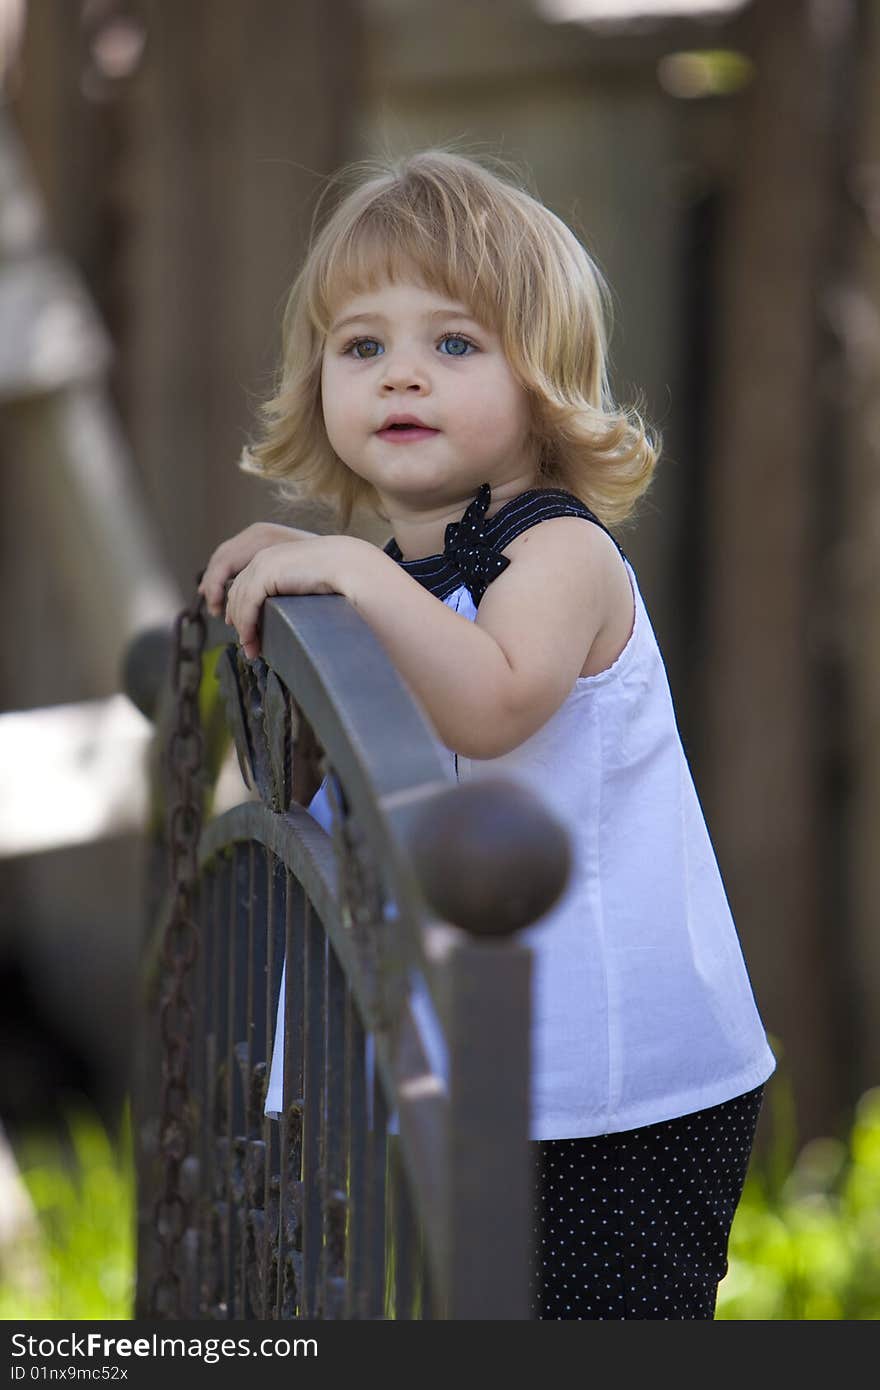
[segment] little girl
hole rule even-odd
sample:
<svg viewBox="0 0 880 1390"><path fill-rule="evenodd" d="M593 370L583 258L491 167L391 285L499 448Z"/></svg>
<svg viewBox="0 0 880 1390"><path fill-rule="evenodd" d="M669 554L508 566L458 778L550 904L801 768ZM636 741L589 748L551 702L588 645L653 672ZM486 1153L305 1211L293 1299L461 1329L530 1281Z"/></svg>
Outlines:
<svg viewBox="0 0 880 1390"><path fill-rule="evenodd" d="M534 949L531 1122L536 1174L534 1312L545 1319L712 1318L765 1083L774 1066L678 732L664 667L632 567L608 527L625 519L650 482L658 452L637 414L614 405L606 378L608 289L588 253L563 222L509 178L459 155L433 149L359 175L313 242L286 309L282 380L265 410L266 433L245 464L283 482L288 494L334 500L342 533L357 506L371 506L394 531L384 549L345 534L321 536L270 524L249 527L214 551L200 586L211 612L226 611L248 659L258 655L260 607L269 595L329 592L344 595L370 625L431 720L461 781L501 771L532 786L570 831L575 851L571 881L559 904L521 938ZM276 1066L266 1110L279 1108Z"/></svg>

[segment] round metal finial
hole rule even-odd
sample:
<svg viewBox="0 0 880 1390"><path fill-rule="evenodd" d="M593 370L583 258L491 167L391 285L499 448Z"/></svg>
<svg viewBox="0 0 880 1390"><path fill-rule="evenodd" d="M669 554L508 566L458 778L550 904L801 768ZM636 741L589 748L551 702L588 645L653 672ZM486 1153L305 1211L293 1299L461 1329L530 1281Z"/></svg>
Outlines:
<svg viewBox="0 0 880 1390"><path fill-rule="evenodd" d="M122 676L123 689L138 709L150 720L155 720L157 714L160 694L170 666L173 638L173 629L171 625L143 629L131 640L124 653Z"/></svg>
<svg viewBox="0 0 880 1390"><path fill-rule="evenodd" d="M553 907L566 885L572 860L568 833L535 794L522 785L499 777L482 779L445 789L427 803L414 820L410 843L425 898L440 918L479 936L507 935L531 924Z"/></svg>

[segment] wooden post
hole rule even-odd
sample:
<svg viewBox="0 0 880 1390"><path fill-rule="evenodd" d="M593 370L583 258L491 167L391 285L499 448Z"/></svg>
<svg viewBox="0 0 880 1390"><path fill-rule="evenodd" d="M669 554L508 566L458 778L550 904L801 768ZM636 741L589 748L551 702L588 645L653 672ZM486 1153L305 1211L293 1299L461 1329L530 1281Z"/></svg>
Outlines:
<svg viewBox="0 0 880 1390"><path fill-rule="evenodd" d="M859 51L859 122L845 189L853 212L850 276L839 305L847 371L843 404L848 413L844 478L844 545L841 551L841 622L847 671L849 752L848 878L850 889L852 989L858 1011L854 1079L859 1090L875 1084L880 1073L880 1011L876 1005L880 967L880 721L880 405L880 17L870 0L860 8L863 21Z"/></svg>
<svg viewBox="0 0 880 1390"><path fill-rule="evenodd" d="M838 1120L842 1081L828 985L836 954L822 915L823 877L827 870L819 818L820 783L815 698L816 668L813 627L822 518L814 515L814 469L834 464L817 460L816 303L833 197L833 131L825 99L839 35L823 32L806 0L781 0L752 7L757 75L741 130L740 164L722 252L721 314L713 469L708 481L710 566L708 599L707 730L705 797L710 825L766 1026L780 1043L783 1072L793 1083L802 1137L826 1130Z"/></svg>

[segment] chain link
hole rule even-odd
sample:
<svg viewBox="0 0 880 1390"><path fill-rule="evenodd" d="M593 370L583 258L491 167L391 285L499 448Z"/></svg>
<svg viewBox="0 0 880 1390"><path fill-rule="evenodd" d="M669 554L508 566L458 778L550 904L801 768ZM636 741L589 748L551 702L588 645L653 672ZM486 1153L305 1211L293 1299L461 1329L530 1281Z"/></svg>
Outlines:
<svg viewBox="0 0 880 1390"><path fill-rule="evenodd" d="M195 914L198 873L198 848L202 818L202 789L199 776L203 764L204 744L199 711L199 695L206 630L204 601L200 595L177 618L174 629L171 676L174 701L174 724L166 747L167 799L167 845L171 887L170 914L164 932L161 953L165 976L160 1013L162 1056L159 1146L162 1168L162 1188L154 1208L154 1224L160 1247L159 1267L151 1291L151 1314L166 1319L182 1318L188 1312L182 1308L180 1244L190 1221L189 1202L181 1190L181 1167L191 1148L193 1139L189 1076L193 1029L193 1012L189 997L189 977L198 955L199 935Z"/></svg>

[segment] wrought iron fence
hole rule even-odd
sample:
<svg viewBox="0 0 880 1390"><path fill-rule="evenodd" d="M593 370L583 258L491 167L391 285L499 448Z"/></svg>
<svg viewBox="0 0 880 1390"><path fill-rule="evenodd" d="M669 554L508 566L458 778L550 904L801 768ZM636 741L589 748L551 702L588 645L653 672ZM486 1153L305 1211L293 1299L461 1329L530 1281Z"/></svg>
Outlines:
<svg viewBox="0 0 880 1390"><path fill-rule="evenodd" d="M230 630L195 605L178 620L162 698L154 690L161 644L149 633L128 652L128 693L157 720L157 799L165 804L152 844L155 874L170 865L169 887L154 890L145 955L135 1098L139 1203L137 1316L165 1318L529 1318L531 1175L528 1135L530 952L515 935L556 901L568 872L568 837L529 791L499 777L457 784L454 766L368 627L341 597L310 596L275 600L265 606L260 661L243 662ZM208 744L198 715L211 707L204 654L217 651L223 714L249 791L231 810L210 814L217 722L210 720ZM263 1114L284 959L283 1101L278 1122ZM330 811L322 825L314 810L316 792Z"/></svg>

